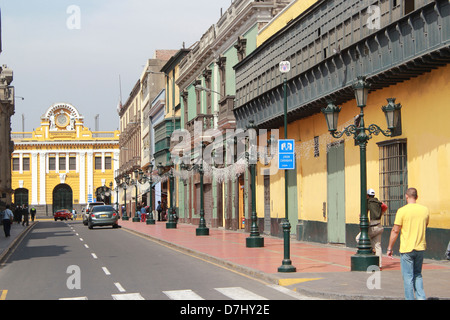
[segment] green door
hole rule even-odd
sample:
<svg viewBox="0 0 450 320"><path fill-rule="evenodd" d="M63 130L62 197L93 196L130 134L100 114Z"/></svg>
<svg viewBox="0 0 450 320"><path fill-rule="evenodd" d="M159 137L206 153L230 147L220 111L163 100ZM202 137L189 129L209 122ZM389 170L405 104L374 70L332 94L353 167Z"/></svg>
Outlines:
<svg viewBox="0 0 450 320"><path fill-rule="evenodd" d="M327 207L328 223L327 227L328 231L328 243L345 243L345 182L344 143L339 143L341 144L331 145L327 154Z"/></svg>
<svg viewBox="0 0 450 320"><path fill-rule="evenodd" d="M53 192L53 213L57 211L62 209L66 209L70 211L72 211L73 207L73 194L72 190L70 186L66 184L63 184L56 186Z"/></svg>

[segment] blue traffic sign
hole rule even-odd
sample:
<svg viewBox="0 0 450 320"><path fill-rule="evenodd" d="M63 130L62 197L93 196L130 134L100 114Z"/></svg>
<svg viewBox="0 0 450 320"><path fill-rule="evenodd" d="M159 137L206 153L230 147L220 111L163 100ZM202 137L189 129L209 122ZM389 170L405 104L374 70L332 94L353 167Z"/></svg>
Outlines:
<svg viewBox="0 0 450 320"><path fill-rule="evenodd" d="M294 170L295 168L295 140L291 139L286 139L288 140L279 140L278 147L278 169L281 170Z"/></svg>

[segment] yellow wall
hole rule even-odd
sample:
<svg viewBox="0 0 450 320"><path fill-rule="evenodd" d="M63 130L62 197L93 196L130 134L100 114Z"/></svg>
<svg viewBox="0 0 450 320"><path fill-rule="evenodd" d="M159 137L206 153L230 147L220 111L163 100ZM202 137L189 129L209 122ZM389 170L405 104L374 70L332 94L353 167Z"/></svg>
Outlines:
<svg viewBox="0 0 450 320"><path fill-rule="evenodd" d="M289 22L297 17L302 13L307 10L311 6L319 0L296 0L287 7L273 20L266 26L260 32L257 38L257 46L259 46L273 35L286 26Z"/></svg>
<svg viewBox="0 0 450 320"><path fill-rule="evenodd" d="M450 229L450 196L448 185L448 177L450 177L450 130L447 121L450 117L449 100L450 89L448 79L450 66L446 66L405 82L376 91L370 94L365 112L366 127L373 123L386 130L386 121L381 107L387 104L386 98L397 97L396 103L402 103L402 126L403 134L395 139L407 138L408 186L418 188L419 197L418 202L429 207L431 215L429 227ZM322 203L327 201L327 166L326 145L337 141L328 133L324 116L320 113L292 123L288 128L288 139L295 139L301 158L297 163L298 198L299 220L325 221L322 210ZM360 162L359 147L354 145L354 138L344 136L345 140L345 203L347 223L359 223L360 199ZM376 143L391 139L380 135L374 137L369 141L367 149L367 186L374 189L379 195L379 148ZM284 172L271 176L270 197L271 195L271 218L284 218ZM340 129L353 122L353 117L360 113L354 100L342 105L339 121ZM258 166L257 211L261 218L264 214L264 179ZM320 144L320 157L314 158L314 136L319 136ZM280 128L280 138L283 138L283 128Z"/></svg>

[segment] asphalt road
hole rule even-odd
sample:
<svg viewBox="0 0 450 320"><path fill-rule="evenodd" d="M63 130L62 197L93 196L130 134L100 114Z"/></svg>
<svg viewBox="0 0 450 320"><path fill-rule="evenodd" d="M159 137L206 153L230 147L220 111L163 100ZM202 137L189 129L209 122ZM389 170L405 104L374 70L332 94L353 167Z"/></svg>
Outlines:
<svg viewBox="0 0 450 320"><path fill-rule="evenodd" d="M212 300L257 300L261 299L278 300L293 300L305 298L293 292L262 282L167 247L122 229L114 229L107 227L90 230L79 221L71 222L40 221L24 239L2 267L0 271L0 289L5 300L58 300L63 299L108 300L140 299L145 300L193 300L197 299Z"/></svg>

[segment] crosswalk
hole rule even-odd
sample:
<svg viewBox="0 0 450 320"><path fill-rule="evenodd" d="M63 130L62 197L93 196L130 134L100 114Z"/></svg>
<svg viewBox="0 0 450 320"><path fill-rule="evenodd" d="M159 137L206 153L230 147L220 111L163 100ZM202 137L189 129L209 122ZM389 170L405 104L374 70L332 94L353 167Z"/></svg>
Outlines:
<svg viewBox="0 0 450 320"><path fill-rule="evenodd" d="M270 299L241 287L226 287L224 288L214 288L214 290L222 295L223 299L240 300L268 300ZM206 298L201 296L191 289L184 289L180 290L176 290L162 291L167 298L171 300L184 300L188 301L201 300L209 300ZM310 298L288 289L277 285L268 285L268 287L272 288L292 298L300 300L310 300ZM139 293L120 293L120 294L111 294L113 300L145 300L143 296ZM88 297L74 297L72 298L62 298L58 300L88 300ZM214 300L221 299L216 297L215 295Z"/></svg>

